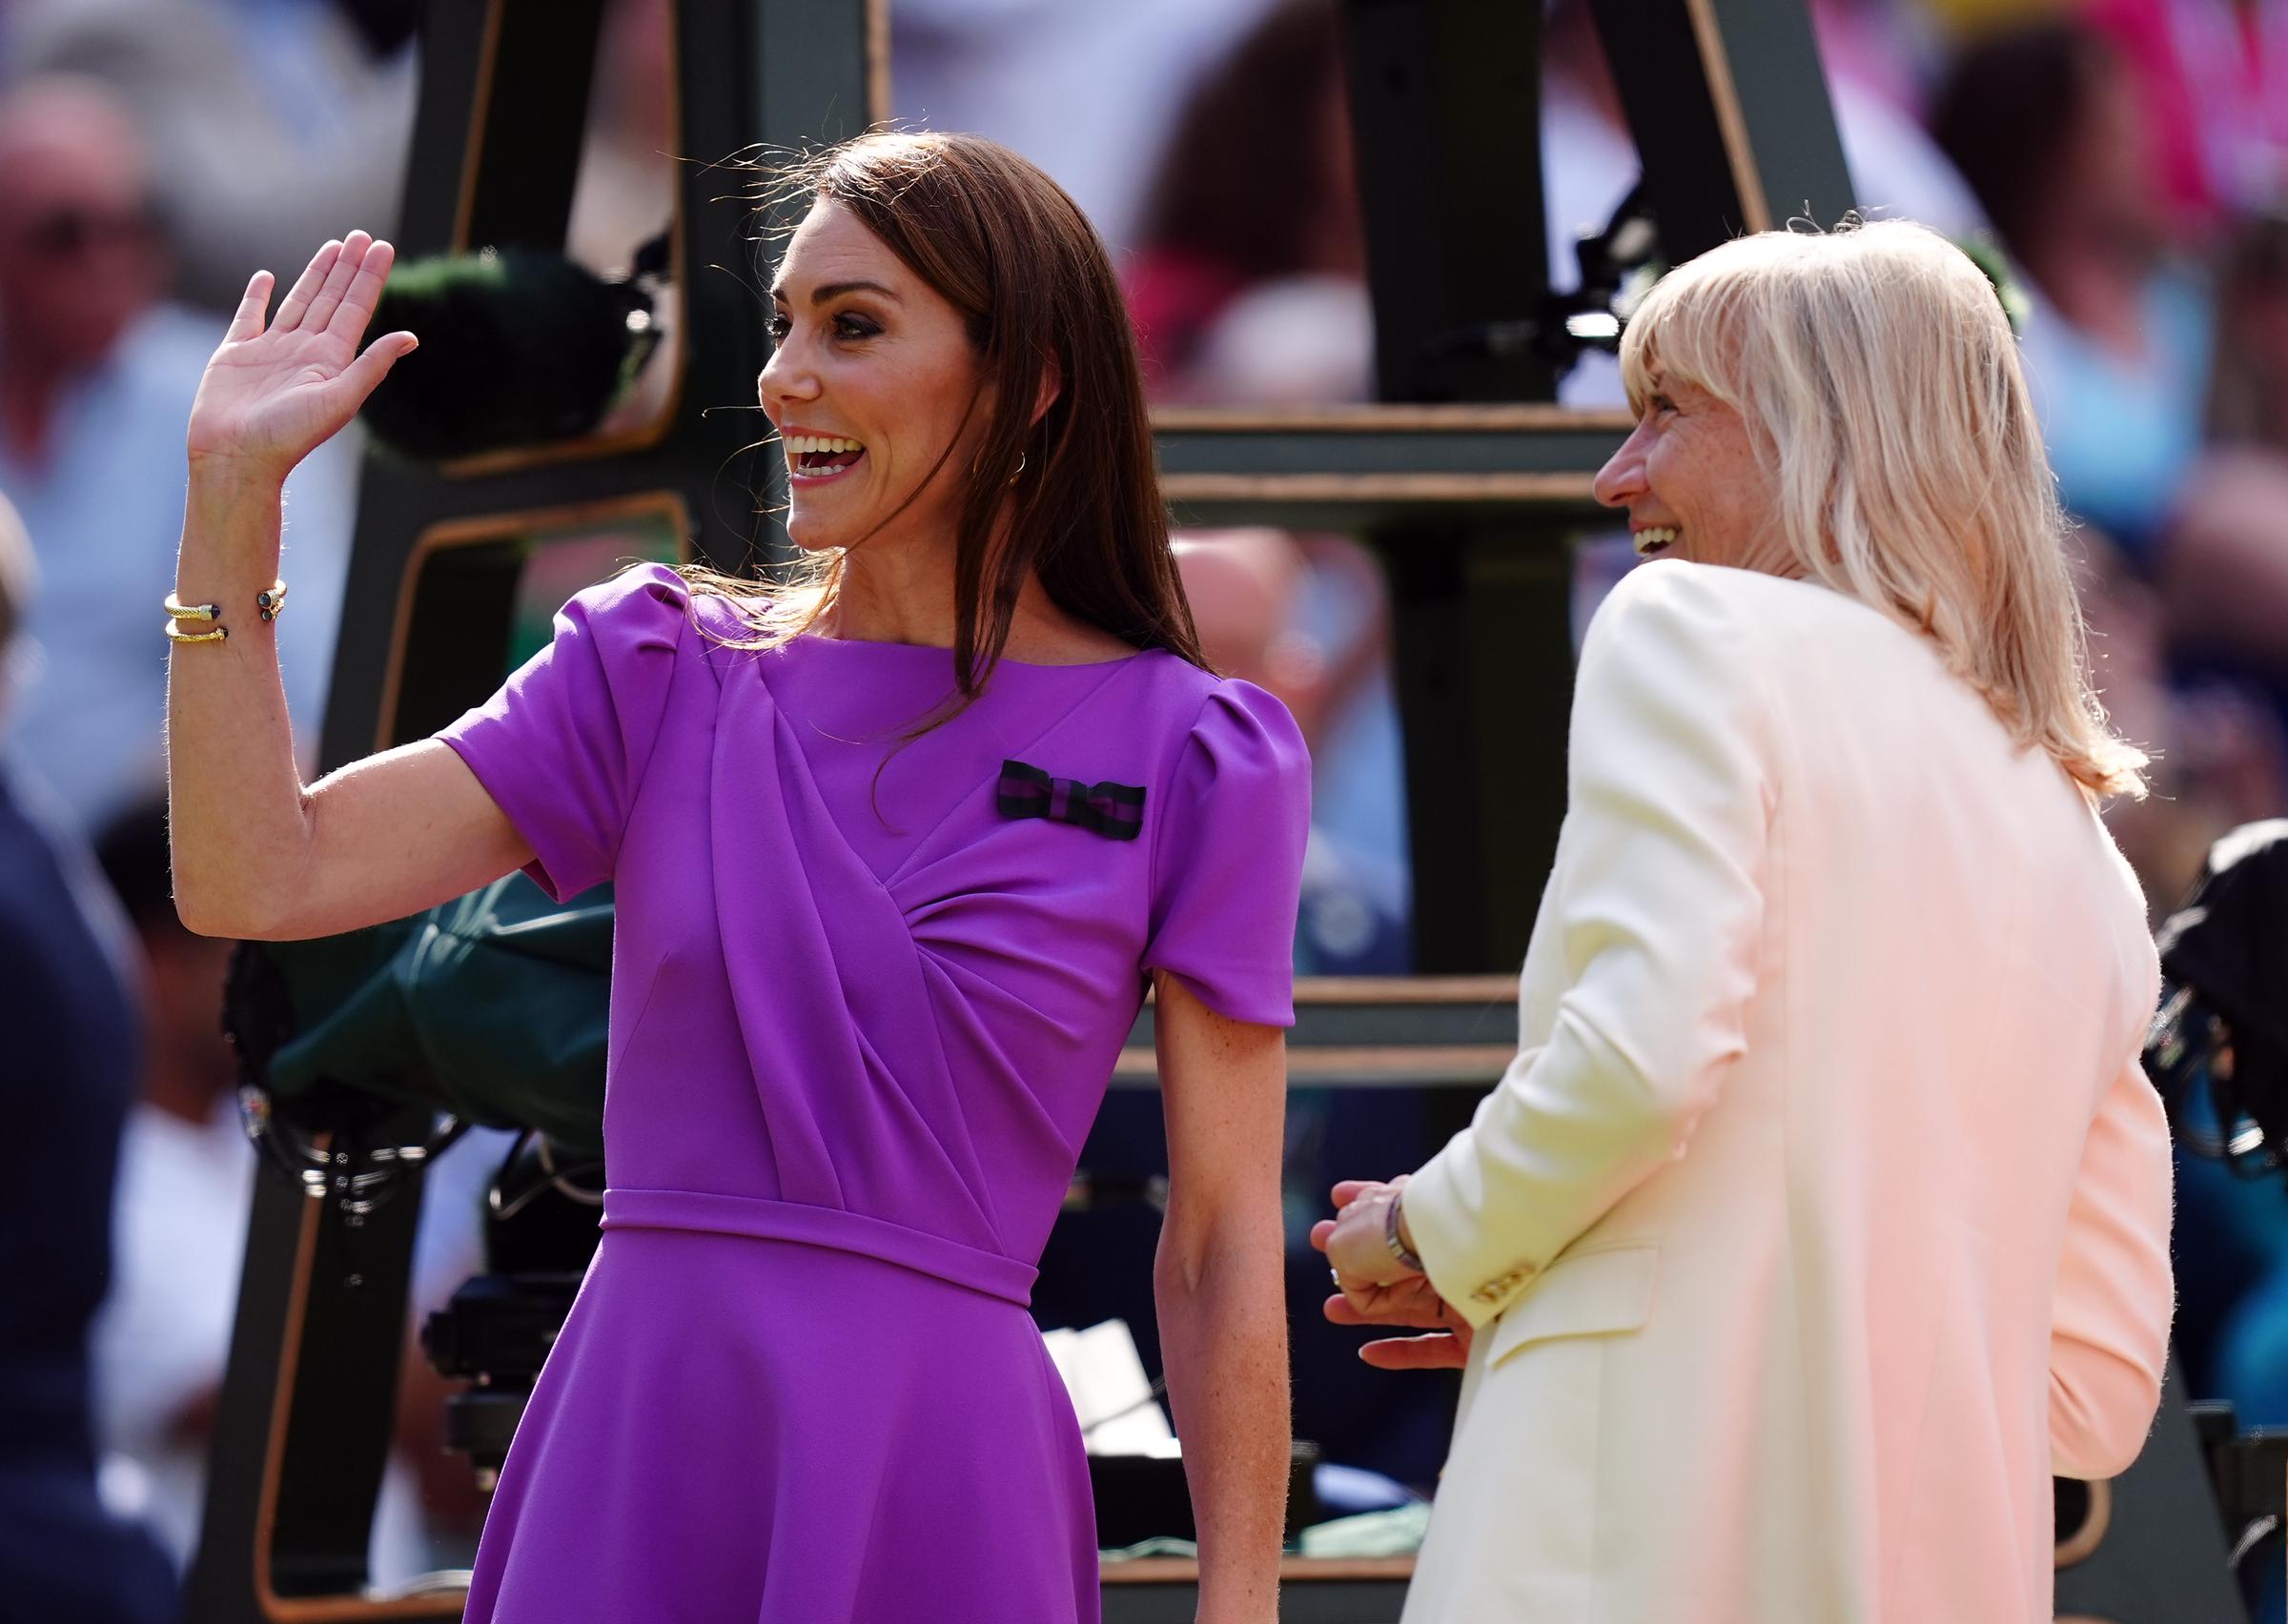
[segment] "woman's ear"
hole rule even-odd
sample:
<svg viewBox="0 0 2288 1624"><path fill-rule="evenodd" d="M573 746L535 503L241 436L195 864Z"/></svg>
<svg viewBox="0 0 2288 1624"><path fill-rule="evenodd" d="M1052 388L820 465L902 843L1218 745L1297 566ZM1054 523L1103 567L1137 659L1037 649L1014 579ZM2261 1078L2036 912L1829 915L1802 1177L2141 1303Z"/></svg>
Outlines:
<svg viewBox="0 0 2288 1624"><path fill-rule="evenodd" d="M1044 360L1029 426L1036 426L1061 394L1062 384L1061 365L1053 353Z"/></svg>

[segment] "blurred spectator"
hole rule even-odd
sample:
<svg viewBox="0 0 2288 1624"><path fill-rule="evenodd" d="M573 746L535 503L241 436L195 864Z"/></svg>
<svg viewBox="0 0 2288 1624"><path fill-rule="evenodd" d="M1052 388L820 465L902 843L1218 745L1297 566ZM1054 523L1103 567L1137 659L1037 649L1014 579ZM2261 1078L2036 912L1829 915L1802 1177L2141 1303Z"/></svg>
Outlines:
<svg viewBox="0 0 2288 1624"><path fill-rule="evenodd" d="M2220 443L2263 448L2288 456L2288 188L2284 186L2278 212L2255 216L2239 231L2228 255L2220 297L2219 330L2228 336L2219 347L2210 415L2211 435Z"/></svg>
<svg viewBox="0 0 2288 1624"><path fill-rule="evenodd" d="M2244 399L2260 402L2283 379L2263 341L2261 290L2248 287L2224 311L2232 324L2220 331L2209 281L2174 226L2140 99L2117 50L2085 25L2053 21L1977 42L1957 59L1934 99L1934 131L1975 187L2033 297L2024 343L2028 374L2066 506L2103 533L2147 587L2147 608L2126 619L2152 640L2151 656L2099 648L2128 670L2151 660L2159 698L2141 741L2158 751L2162 800L2150 808L2117 810L2115 821L2156 903L2170 903L2197 870L2199 853L2223 827L2278 810L2282 789L2278 719L2288 716L2288 457L2261 444L2223 450L2203 443L2215 357L2228 355ZM2092 601L2093 619L2115 618L2133 579L2124 573ZM2269 720L2244 697L2268 687L2275 701Z"/></svg>
<svg viewBox="0 0 2288 1624"><path fill-rule="evenodd" d="M1178 534L1175 554L1205 652L1216 671L1264 686L1289 706L1314 753L1315 797L1297 945L1297 969L1307 976L1397 974L1407 966L1407 872L1398 758L1379 761L1379 781L1361 789L1388 802L1394 816L1378 840L1358 838L1358 824L1342 818L1352 797L1326 793L1326 778L1341 753L1329 738L1361 703L1389 702L1378 685L1388 670L1380 574L1360 546L1342 538L1318 538L1306 544L1283 531L1262 527ZM1362 613L1338 639L1322 637L1313 625L1315 599L1356 592L1369 595Z"/></svg>
<svg viewBox="0 0 2288 1624"><path fill-rule="evenodd" d="M2055 22L1981 41L1958 57L1933 100L1933 132L1979 195L2002 245L2029 282L2034 306L2023 337L2026 364L2064 499L2073 512L2102 528L2142 566L2154 558L2196 460L2211 347L2211 313L2198 281L2169 256L2170 228L2138 104L2118 56L2103 40L2077 23Z"/></svg>
<svg viewBox="0 0 2288 1624"><path fill-rule="evenodd" d="M982 133L1039 162L1072 196L1117 254L1135 240L1136 220L1152 173L1146 156L1163 148L1189 87L1256 23L1271 0L1156 0L1141 5L1075 4L1072 0L891 0L892 104L897 117L924 128ZM1217 163L1247 165L1247 153L1216 153Z"/></svg>
<svg viewBox="0 0 2288 1624"><path fill-rule="evenodd" d="M639 245L669 226L674 215L680 156L676 113L674 15L669 0L605 0L601 20L597 62L566 236L566 255L603 275L625 275Z"/></svg>
<svg viewBox="0 0 2288 1624"><path fill-rule="evenodd" d="M2242 671L2266 684L2283 720L2288 718L2288 216L2258 217L2238 228L2222 280L2210 424L2214 442L2190 485L2159 572L2171 611L2171 631L2183 658L2205 667Z"/></svg>
<svg viewBox="0 0 2288 1624"><path fill-rule="evenodd" d="M2086 563L2081 595L2102 700L2119 730L2155 754L2149 777L2155 792L2143 801L2112 802L2104 815L2125 856L2140 879L2155 922L2185 893L2218 832L2278 811L2288 774L2288 739L2259 694L2234 680L2185 681L2171 672L2167 612L2156 593L2099 534L2084 530L2076 539Z"/></svg>
<svg viewBox="0 0 2288 1624"><path fill-rule="evenodd" d="M317 243L359 227L386 236L395 229L417 91L411 41L417 8L405 0L10 0L5 25L7 58L16 75L80 74L106 83L130 106L153 159L156 200L179 250L182 297L224 315L234 310L253 270L268 267L288 283Z"/></svg>
<svg viewBox="0 0 2288 1624"><path fill-rule="evenodd" d="M161 787L166 658L159 603L172 584L185 493L184 426L206 359L220 337L220 323L161 302L170 264L154 220L153 184L136 127L112 92L87 79L35 79L0 94L0 488L25 515L47 583L29 628L37 646L37 669L24 695L17 746L26 762L55 788L85 830ZM293 712L312 725L320 715L345 570L356 446L340 436L300 468L289 487L286 570L295 591L293 608L278 623L279 649ZM314 764L316 726L301 740L305 767Z"/></svg>
<svg viewBox="0 0 2288 1624"><path fill-rule="evenodd" d="M99 1436L106 1454L104 1487L113 1505L149 1521L179 1566L187 1564L199 1537L208 1449L232 1333L255 1164L235 1108L235 1057L220 1034L221 994L232 944L187 932L174 910L164 806L153 802L124 813L102 832L96 851L140 946L145 1043L139 1100L128 1120L120 1157L112 1289L93 1331ZM395 1582L429 1565L414 1476L393 1462L377 1512L373 1556L377 1581ZM435 1415L417 1418L434 1446Z"/></svg>
<svg viewBox="0 0 2288 1624"><path fill-rule="evenodd" d="M58 823L36 815L0 764L0 1007L10 1044L4 1092L10 1130L0 1145L0 1615L82 1624L159 1624L175 1616L176 1602L166 1560L148 1534L112 1517L99 1499L88 1330L107 1286L112 1232L111 1209L122 1124L134 1087L139 1040L126 928L83 847ZM0 501L0 723L11 699L15 638L33 596L32 555L16 516Z"/></svg>
<svg viewBox="0 0 2288 1624"><path fill-rule="evenodd" d="M2090 0L2086 20L2117 47L2142 115L2157 183L2179 229L2203 233L2249 211L2274 206L2288 194L2288 0Z"/></svg>
<svg viewBox="0 0 2288 1624"><path fill-rule="evenodd" d="M232 944L188 933L174 916L163 805L154 802L125 813L102 831L95 848L107 878L126 909L140 947L146 1050L135 1106L122 1144L112 1289L94 1331L100 1429L112 1503L150 1521L181 1567L196 1546L209 1435L233 1319L254 1161L235 1106L235 1060L220 1032L221 988Z"/></svg>
<svg viewBox="0 0 2288 1624"><path fill-rule="evenodd" d="M674 225L681 153L676 118L674 12L668 0L605 0L601 16L597 60L566 232L565 256L609 279L629 276L641 247ZM682 315L680 290L670 289L650 313L659 342L651 356L594 432L606 437L648 428L668 409L677 379L673 359Z"/></svg>
<svg viewBox="0 0 2288 1624"><path fill-rule="evenodd" d="M1366 295L1364 246L1355 183L1340 35L1334 0L1281 0L1190 93L1152 181L1138 231L1138 250L1124 267L1124 284L1145 354L1147 384L1156 399L1268 405L1368 399L1373 390L1372 317Z"/></svg>

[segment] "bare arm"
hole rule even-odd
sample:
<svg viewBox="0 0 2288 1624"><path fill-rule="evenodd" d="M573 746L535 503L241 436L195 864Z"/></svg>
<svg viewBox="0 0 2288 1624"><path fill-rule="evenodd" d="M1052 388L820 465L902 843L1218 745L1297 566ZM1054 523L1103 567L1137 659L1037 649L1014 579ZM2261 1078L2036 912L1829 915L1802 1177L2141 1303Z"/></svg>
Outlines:
<svg viewBox="0 0 2288 1624"><path fill-rule="evenodd" d="M294 464L344 425L413 338L390 334L359 355L356 349L393 259L390 247L358 233L320 250L266 327L271 277L259 272L202 381L188 433L191 482L175 587L181 602L220 604L227 640L171 646L168 726L170 821L177 907L187 926L202 934L280 939L330 934L417 911L495 879L530 860L530 849L449 747L426 741L362 761L305 789L296 767L273 627L255 613L255 596L275 579L279 560L280 490Z"/></svg>
<svg viewBox="0 0 2288 1624"><path fill-rule="evenodd" d="M1170 1147L1170 1200L1154 1271L1165 1370L1200 1533L1201 1624L1269 1624L1275 1617L1291 1441L1279 1168L1286 1082L1284 1034L1279 1028L1233 1020L1213 1011L1174 976L1158 975L1155 1028Z"/></svg>

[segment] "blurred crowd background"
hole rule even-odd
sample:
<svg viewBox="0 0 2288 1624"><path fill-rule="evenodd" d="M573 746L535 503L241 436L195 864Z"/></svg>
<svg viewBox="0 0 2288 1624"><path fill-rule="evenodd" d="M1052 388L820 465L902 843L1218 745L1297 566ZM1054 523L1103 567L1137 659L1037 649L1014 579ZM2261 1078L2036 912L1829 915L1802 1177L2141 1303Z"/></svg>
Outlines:
<svg viewBox="0 0 2288 1624"><path fill-rule="evenodd" d="M194 1541L205 1435L224 1359L252 1167L214 1018L227 948L182 933L169 904L162 802L160 598L170 587L184 489L183 427L201 368L252 269L292 273L327 235L393 226L415 100L417 0L12 0L0 10L0 492L14 509L0 544L0 1017L35 1036L0 1073L12 1125L82 1124L0 1141L0 1514L13 1502L9 1450L92 1407L104 1507L148 1530L178 1565ZM2288 809L2288 0L1812 0L1830 94L1863 208L1999 247L2023 295L2023 347L2075 537L2107 704L2157 760L2154 799L2111 814L2158 917L2180 896L2217 833ZM991 134L1043 163L1088 210L1115 252L1160 402L1281 407L1371 399L1373 345L1334 0L893 0L891 86L901 121ZM1212 656L1289 700L1314 744L1319 791L1297 962L1307 974L1406 970L1409 868L1381 569L1358 537L1265 529L1184 534L1181 558ZM2188 1167L2180 1224L2181 1350L2195 1391L2237 1399L2246 1421L2288 1426L2288 1208L2278 1180L2245 1186ZM669 219L679 158L672 120L669 0L611 0L567 253L601 271L620 267ZM1556 285L1574 276L1573 236L1602 227L1632 185L1638 162L1583 0L1548 0L1539 142ZM289 489L280 653L305 768L313 763L352 533L360 444L355 428L298 470ZM1436 1473L1443 1402L1412 1400L1297 1330L1304 1430L1344 1459L1422 1485ZM404 1447L376 1536L379 1578L465 1559L480 1510L462 1471L437 1453L434 1396L404 1407ZM1296 1108L1297 1223L1319 1201L1318 1174L1398 1171L1407 1123L1305 1099ZM1588 531L1578 541L1582 614L1628 562L1625 545ZM469 1268L468 1242L445 1232L422 1256L420 1290L432 1303ZM1593 355L1563 379L1565 402L1621 406L1617 368ZM82 1338L92 1336L92 1389L39 1384ZM1143 1130L1114 1110L1093 1156Z"/></svg>

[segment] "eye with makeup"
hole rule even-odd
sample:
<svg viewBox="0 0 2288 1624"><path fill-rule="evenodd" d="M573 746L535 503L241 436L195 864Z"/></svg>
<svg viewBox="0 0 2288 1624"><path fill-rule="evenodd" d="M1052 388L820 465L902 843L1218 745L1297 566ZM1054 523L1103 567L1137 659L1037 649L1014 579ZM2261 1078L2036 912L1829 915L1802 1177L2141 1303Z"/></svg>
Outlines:
<svg viewBox="0 0 2288 1624"><path fill-rule="evenodd" d="M882 328L872 318L851 312L844 312L831 318L832 336L842 341L857 341L880 335ZM773 342L782 342L791 331L791 318L782 312L773 315L766 326L766 333Z"/></svg>

